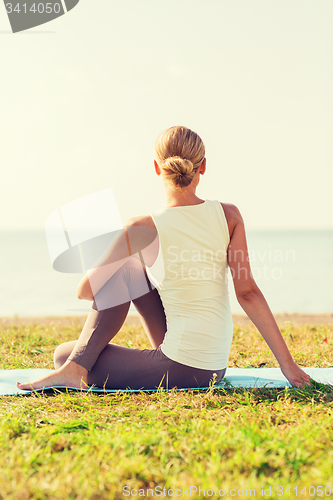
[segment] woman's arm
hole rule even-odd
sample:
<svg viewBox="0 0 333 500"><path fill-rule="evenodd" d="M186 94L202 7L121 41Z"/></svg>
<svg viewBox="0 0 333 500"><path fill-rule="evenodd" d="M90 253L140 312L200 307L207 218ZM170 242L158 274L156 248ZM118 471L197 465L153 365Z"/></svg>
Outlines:
<svg viewBox="0 0 333 500"><path fill-rule="evenodd" d="M237 300L245 312L257 328L272 351L279 363L282 372L291 384L300 387L306 385L310 385L310 378L294 361L283 338L271 311L263 295L254 280L250 267L245 230L244 221L237 207L233 206L233 210L236 222L231 238L228 249L228 263L233 279Z"/></svg>
<svg viewBox="0 0 333 500"><path fill-rule="evenodd" d="M121 266L130 258L131 254L128 237L127 226L131 224L129 220L124 229L119 231L110 245L104 253L87 272L80 282L77 289L77 296L79 299L94 300L94 297L97 293Z"/></svg>
<svg viewBox="0 0 333 500"><path fill-rule="evenodd" d="M93 301L94 299L93 293L90 285L88 276L86 275L85 274L79 283L77 289L77 298L81 300L88 300Z"/></svg>
<svg viewBox="0 0 333 500"><path fill-rule="evenodd" d="M149 216L138 216L127 221L123 230L120 230L108 248L81 280L77 289L77 298L93 301L96 294L115 273L118 269L130 259L136 259L140 260L143 266L145 261L149 262L151 250L156 242L157 233L155 228L150 225Z"/></svg>

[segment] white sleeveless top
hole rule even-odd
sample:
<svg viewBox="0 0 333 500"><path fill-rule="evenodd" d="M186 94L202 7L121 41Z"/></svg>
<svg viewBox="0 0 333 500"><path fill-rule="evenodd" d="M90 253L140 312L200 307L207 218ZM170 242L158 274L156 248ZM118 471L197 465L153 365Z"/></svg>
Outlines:
<svg viewBox="0 0 333 500"><path fill-rule="evenodd" d="M161 349L164 354L174 361L193 367L210 370L219 370L227 367L229 354L233 335L233 322L229 303L227 249L230 240L228 227L223 208L218 200L207 200L198 205L165 208L155 213L150 214L155 224L159 238L159 251L157 259L151 267L146 266L148 276L151 282L158 290L165 310L167 325L167 330Z"/></svg>

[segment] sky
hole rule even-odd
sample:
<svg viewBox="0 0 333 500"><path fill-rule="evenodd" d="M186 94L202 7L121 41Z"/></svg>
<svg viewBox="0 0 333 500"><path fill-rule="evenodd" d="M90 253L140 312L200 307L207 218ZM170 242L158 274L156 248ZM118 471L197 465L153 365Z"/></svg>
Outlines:
<svg viewBox="0 0 333 500"><path fill-rule="evenodd" d="M331 0L200 0L97 0L81 0L73 10L49 23L24 32L12 34L4 6L0 6L1 103L0 229L44 229L47 217L61 206L83 197L112 187L123 223L132 217L151 213L165 207L166 201L162 179L154 173L154 140L164 130L174 125L183 125L197 131L206 145L207 169L197 189L198 197L234 204L241 210L247 229L333 229L332 165L333 105L333 4Z"/></svg>

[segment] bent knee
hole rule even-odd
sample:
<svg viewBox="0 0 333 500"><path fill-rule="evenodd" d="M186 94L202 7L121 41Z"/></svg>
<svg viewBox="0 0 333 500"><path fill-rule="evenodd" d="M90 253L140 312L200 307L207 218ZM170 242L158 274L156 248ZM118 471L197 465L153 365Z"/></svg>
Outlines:
<svg viewBox="0 0 333 500"><path fill-rule="evenodd" d="M131 270L136 270L143 271L143 265L140 259L137 257L133 255L129 257L128 257L125 263L123 264L122 269Z"/></svg>
<svg viewBox="0 0 333 500"><path fill-rule="evenodd" d="M56 369L61 367L67 360L76 344L76 341L70 341L59 345L55 350L54 355L54 365Z"/></svg>

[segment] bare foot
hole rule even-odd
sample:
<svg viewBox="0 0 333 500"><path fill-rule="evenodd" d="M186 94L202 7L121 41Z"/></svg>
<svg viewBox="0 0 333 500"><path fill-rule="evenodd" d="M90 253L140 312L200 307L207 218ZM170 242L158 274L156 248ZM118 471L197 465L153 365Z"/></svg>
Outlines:
<svg viewBox="0 0 333 500"><path fill-rule="evenodd" d="M72 361L66 361L62 366L51 373L33 382L21 383L17 382L17 387L22 390L29 390L45 388L58 386L79 388L86 389L88 388L88 371L83 367Z"/></svg>

